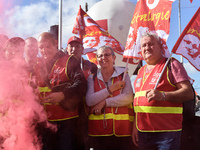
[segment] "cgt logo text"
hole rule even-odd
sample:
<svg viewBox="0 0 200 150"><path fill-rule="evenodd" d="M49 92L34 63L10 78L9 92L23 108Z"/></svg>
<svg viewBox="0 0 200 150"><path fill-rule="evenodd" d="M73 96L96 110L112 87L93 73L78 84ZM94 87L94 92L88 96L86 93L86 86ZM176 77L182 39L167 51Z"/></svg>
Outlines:
<svg viewBox="0 0 200 150"><path fill-rule="evenodd" d="M160 73L154 73L154 74L149 84L156 84L157 81L160 75Z"/></svg>

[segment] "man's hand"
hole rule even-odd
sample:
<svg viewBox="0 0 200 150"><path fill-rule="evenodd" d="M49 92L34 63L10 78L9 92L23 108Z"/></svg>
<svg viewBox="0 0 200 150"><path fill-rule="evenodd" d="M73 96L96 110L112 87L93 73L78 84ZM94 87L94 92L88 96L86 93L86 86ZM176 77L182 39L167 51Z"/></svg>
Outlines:
<svg viewBox="0 0 200 150"><path fill-rule="evenodd" d="M182 81L184 82L180 82L176 84L176 86L178 89L174 91L170 91L164 92L164 95L160 92L154 89L147 90L146 93L146 98L147 98L149 102L153 100L162 101L165 99L165 101L176 103L180 103L190 100L194 98L194 95L193 90L189 81Z"/></svg>
<svg viewBox="0 0 200 150"><path fill-rule="evenodd" d="M153 100L162 101L164 100L163 94L160 92L154 89L149 89L151 90L147 90L146 93L146 98L148 99L148 103L149 102Z"/></svg>
<svg viewBox="0 0 200 150"><path fill-rule="evenodd" d="M65 97L63 93L61 92L56 92L52 93L46 97L45 98L43 102L44 103L50 103L54 104L59 103L63 100L64 100Z"/></svg>

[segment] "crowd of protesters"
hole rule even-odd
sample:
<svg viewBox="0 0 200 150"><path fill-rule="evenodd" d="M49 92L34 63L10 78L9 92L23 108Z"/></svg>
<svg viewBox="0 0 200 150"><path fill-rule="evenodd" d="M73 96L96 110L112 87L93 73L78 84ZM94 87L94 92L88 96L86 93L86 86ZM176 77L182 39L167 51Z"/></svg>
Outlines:
<svg viewBox="0 0 200 150"><path fill-rule="evenodd" d="M9 38L4 35L0 36L1 41L0 45L1 53L8 61L17 58L22 58L26 63L27 74L29 72L29 83L32 88L34 93L38 96L37 100L44 108L49 122L57 126L57 131L53 131L40 124L38 125L37 130L38 134L41 138L43 150L88 150L92 148L95 150L129 150L133 149L152 150L158 149L179 150L180 148L181 139L183 102L193 99L193 91L191 87L187 73L181 63L173 58L170 62L171 67L166 69L156 89L154 87L167 59L162 54L162 45L160 39L157 35L150 33L144 34L141 38L141 53L146 64L139 70L138 75L134 83L131 83L129 76L123 67L114 66L116 57L113 49L109 46L105 46L99 47L96 53L99 67L82 57L84 47L82 41L78 37L74 36L69 39L65 51L58 50L58 42L54 35L48 32L43 32L37 39L32 37L25 39L18 37ZM135 93L133 93L131 84L134 84ZM41 57L36 56L40 51Z"/></svg>

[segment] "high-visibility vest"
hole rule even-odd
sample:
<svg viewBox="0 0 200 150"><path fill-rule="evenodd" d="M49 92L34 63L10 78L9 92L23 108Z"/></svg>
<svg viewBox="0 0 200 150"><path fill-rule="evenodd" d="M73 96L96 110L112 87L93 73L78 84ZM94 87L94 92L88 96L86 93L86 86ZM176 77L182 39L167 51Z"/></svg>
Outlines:
<svg viewBox="0 0 200 150"><path fill-rule="evenodd" d="M83 61L81 65L82 65L82 70L84 75L86 79L87 81L87 79L91 74L91 66L90 62L88 62L82 58L82 62Z"/></svg>
<svg viewBox="0 0 200 150"><path fill-rule="evenodd" d="M149 103L148 100L145 96L146 94L146 90L153 89L165 64L166 59L164 57L151 71L147 76L145 79L145 74L146 66L144 66L140 69L137 77L135 80L134 84L135 92L134 103L134 107L136 119L136 126L139 131L150 132L155 132L176 131L180 131L182 128L182 112L183 110L182 103L174 103L166 101L159 101L153 100ZM176 86L171 83L169 79L169 70L170 69L166 68L159 83L157 87L157 90L161 92L164 91L173 91L177 90Z"/></svg>
<svg viewBox="0 0 200 150"><path fill-rule="evenodd" d="M104 108L105 114L103 111L101 115L94 115L92 111L91 112L92 108L90 106L90 110L88 120L88 131L90 136L110 136L112 135L124 137L122 136L131 136L132 132L133 114L132 104L128 105L130 106L118 107L117 113L115 113L116 107L106 107ZM106 88L105 84L101 81L97 79L97 76L94 81L94 89L96 93L102 89ZM120 76L116 77L115 76L112 80L112 84L119 80L122 80L122 77ZM120 90L116 90L118 91L114 91L112 96L116 96L116 95L120 94Z"/></svg>
<svg viewBox="0 0 200 150"><path fill-rule="evenodd" d="M57 60L54 65L51 72L50 76L51 86L53 87L61 84L62 83L70 82L70 80L68 77L66 67L67 69L68 63L68 62L71 56L67 55L66 55ZM44 105L47 115L49 121L58 121L70 119L78 117L78 108L74 111L68 111L62 108L59 104L60 103L54 104L56 105L49 103L44 103ZM39 86L40 95L43 99L51 93L51 89L44 84L41 83L40 88Z"/></svg>

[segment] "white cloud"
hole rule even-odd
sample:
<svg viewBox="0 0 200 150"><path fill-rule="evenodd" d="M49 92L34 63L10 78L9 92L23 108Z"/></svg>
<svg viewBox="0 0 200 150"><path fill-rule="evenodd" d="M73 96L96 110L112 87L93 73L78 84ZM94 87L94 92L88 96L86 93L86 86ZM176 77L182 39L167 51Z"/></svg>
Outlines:
<svg viewBox="0 0 200 150"><path fill-rule="evenodd" d="M59 1L57 0L49 0L43 1L35 0L33 4L33 2L29 5L20 6L20 5L15 6L11 9L10 9L5 12L5 16L1 16L1 21L3 17L4 19L4 24L0 26L0 28L4 27L4 29L0 32L5 34L5 30L9 37L20 36L18 37L26 38L30 36L32 36L36 38L38 38L39 34L43 32L49 31L51 25L57 25L59 22ZM67 41L70 36L72 36L72 29L75 22L75 19L79 9L79 5L81 5L83 10L85 7L86 0L77 1L73 0L63 0L63 9L62 7L63 13L63 24L62 41L64 48L66 45ZM89 8L97 2L100 0L87 0L87 2L89 6ZM27 0L26 3L27 5Z"/></svg>
<svg viewBox="0 0 200 150"><path fill-rule="evenodd" d="M12 9L6 12L6 16L7 20L6 25L5 23L6 30L8 33L9 37L18 36L25 38L30 36L34 36L35 34L40 33L46 31L48 31L50 25L57 23L58 17L57 13L55 13L55 9L52 8L50 4L51 3L44 2L40 2L42 3L32 4L28 6L16 6ZM54 14L56 15L51 15Z"/></svg>

